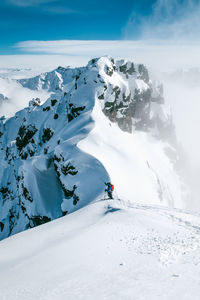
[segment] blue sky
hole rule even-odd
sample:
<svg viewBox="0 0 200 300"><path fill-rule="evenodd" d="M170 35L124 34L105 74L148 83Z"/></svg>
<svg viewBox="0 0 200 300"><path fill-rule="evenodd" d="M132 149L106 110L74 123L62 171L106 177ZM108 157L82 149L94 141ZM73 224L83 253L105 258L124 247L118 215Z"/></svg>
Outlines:
<svg viewBox="0 0 200 300"><path fill-rule="evenodd" d="M102 0L98 1L92 0L76 0L72 1L64 0L0 0L0 54L6 54L15 53L19 50L11 47L18 42L29 40L64 40L68 39L79 40L117 40L124 39L124 30L132 12L142 15L148 14L151 9L153 1L143 0ZM139 38L136 26L134 32L134 37Z"/></svg>
<svg viewBox="0 0 200 300"><path fill-rule="evenodd" d="M47 53L40 41L47 41L46 48L51 50L50 53L54 53L54 50L49 45L49 41L68 40L144 40L171 41L175 42L182 40L192 42L200 41L200 0L101 0L97 1L93 0L76 0L72 1L66 0L0 0L0 54L7 54L40 53ZM38 50L34 43L34 46L28 41L38 41ZM55 52L59 53L59 46ZM67 49L69 48L67 43Z"/></svg>

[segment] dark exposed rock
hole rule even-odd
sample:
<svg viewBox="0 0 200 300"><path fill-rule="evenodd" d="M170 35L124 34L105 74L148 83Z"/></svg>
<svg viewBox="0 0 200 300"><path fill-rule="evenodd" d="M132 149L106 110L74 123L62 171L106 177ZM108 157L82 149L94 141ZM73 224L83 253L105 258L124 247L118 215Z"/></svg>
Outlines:
<svg viewBox="0 0 200 300"><path fill-rule="evenodd" d="M143 82L149 83L149 76L147 68L142 64L141 63L138 67L138 70L140 74L140 77L139 78L143 80L145 81Z"/></svg>
<svg viewBox="0 0 200 300"><path fill-rule="evenodd" d="M98 97L99 100L103 100L104 98L104 93L99 96Z"/></svg>
<svg viewBox="0 0 200 300"><path fill-rule="evenodd" d="M23 151L20 156L23 160L26 160L28 157L28 153L25 151Z"/></svg>
<svg viewBox="0 0 200 300"><path fill-rule="evenodd" d="M33 202L33 200L28 190L24 185L23 182L21 186L22 186L23 195L25 199L31 202Z"/></svg>
<svg viewBox="0 0 200 300"><path fill-rule="evenodd" d="M0 227L1 233L3 231L4 227L4 223L2 222L0 222Z"/></svg>
<svg viewBox="0 0 200 300"><path fill-rule="evenodd" d="M113 122L116 122L120 128L124 131L131 133L133 130L133 128L137 130L147 131L151 128L156 127L163 136L167 136L167 131L169 134L172 130L171 126L165 124L158 118L151 119L150 113L151 109L151 103L154 102L160 104L164 101L162 95L158 95L156 98L152 98L152 91L150 87L144 90L135 89L133 97L130 92L127 97L125 93L121 93L121 89L117 86L113 88L112 92L115 96L113 101L106 101L104 107L103 111L108 118ZM140 65L141 72L144 76L148 76L145 72L146 68L142 65ZM121 67L122 72L127 72L127 63ZM148 77L145 79L148 80Z"/></svg>
<svg viewBox="0 0 200 300"><path fill-rule="evenodd" d="M33 99L33 100L29 102L29 106L37 107L41 105L41 101L40 98L37 98Z"/></svg>
<svg viewBox="0 0 200 300"><path fill-rule="evenodd" d="M11 234L15 224L16 218L18 218L18 215L17 217L15 210L14 212L14 208L11 208L9 211L9 218L8 216L9 220L9 235Z"/></svg>
<svg viewBox="0 0 200 300"><path fill-rule="evenodd" d="M59 165L57 164L62 160L54 155L54 168L55 170L59 181L65 197L67 199L72 199L73 201L73 205L75 205L78 203L79 199L75 192L77 188L77 186L75 185L73 185L73 189L72 190L68 189L65 185L61 180L61 174L58 169L59 169ZM61 172L63 173L64 171L64 175L66 174L75 175L78 173L72 165L68 164L67 166L68 167L63 169L63 166Z"/></svg>
<svg viewBox="0 0 200 300"><path fill-rule="evenodd" d="M27 126L23 125L20 126L17 137L16 138L16 145L19 151L20 151L30 142L32 138L35 134L37 131L36 127L33 125L31 124Z"/></svg>
<svg viewBox="0 0 200 300"><path fill-rule="evenodd" d="M85 106L78 107L77 108L74 104L70 103L67 108L67 115L69 123L71 121L75 118L77 118L80 114L85 108Z"/></svg>
<svg viewBox="0 0 200 300"><path fill-rule="evenodd" d="M57 99L52 99L51 102L51 106L53 106L57 103Z"/></svg>
<svg viewBox="0 0 200 300"><path fill-rule="evenodd" d="M50 110L50 106L46 106L48 107L44 107L43 110L44 111L49 111Z"/></svg>
<svg viewBox="0 0 200 300"><path fill-rule="evenodd" d="M133 63L131 63L131 65L128 69L128 65L126 62L125 64L119 67L120 72L121 72L126 75L128 74L131 75L135 72L136 72L135 68Z"/></svg>
<svg viewBox="0 0 200 300"><path fill-rule="evenodd" d="M30 218L29 219L29 227L32 228L46 223L52 220L48 217L46 216L42 216L38 215L37 216L33 216Z"/></svg>
<svg viewBox="0 0 200 300"><path fill-rule="evenodd" d="M54 133L53 130L52 130L49 128L44 128L43 131L42 139L43 143L44 143L50 140Z"/></svg>
<svg viewBox="0 0 200 300"><path fill-rule="evenodd" d="M2 194L2 198L5 199L9 196L10 192L8 188L6 187L1 187L0 192Z"/></svg>
<svg viewBox="0 0 200 300"><path fill-rule="evenodd" d="M61 171L65 176L69 174L72 175L76 175L78 172L74 166L69 163L67 165L63 165L61 168Z"/></svg>
<svg viewBox="0 0 200 300"><path fill-rule="evenodd" d="M107 69L105 71L107 75L111 77L113 75L114 71L113 69L108 67L109 66L104 67Z"/></svg>

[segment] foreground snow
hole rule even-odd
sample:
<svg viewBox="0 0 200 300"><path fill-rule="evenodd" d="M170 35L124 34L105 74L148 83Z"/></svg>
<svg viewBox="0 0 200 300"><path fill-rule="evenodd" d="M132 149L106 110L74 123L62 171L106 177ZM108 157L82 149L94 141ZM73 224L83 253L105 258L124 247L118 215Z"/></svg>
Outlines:
<svg viewBox="0 0 200 300"><path fill-rule="evenodd" d="M119 200L105 201L100 200L85 207L67 216L46 224L11 237L0 242L0 293L3 300L18 299L22 300L41 299L55 300L68 299L92 299L131 299L154 299L176 299L195 300L199 299L200 283L200 216L194 215L177 210L173 210L124 202Z"/></svg>

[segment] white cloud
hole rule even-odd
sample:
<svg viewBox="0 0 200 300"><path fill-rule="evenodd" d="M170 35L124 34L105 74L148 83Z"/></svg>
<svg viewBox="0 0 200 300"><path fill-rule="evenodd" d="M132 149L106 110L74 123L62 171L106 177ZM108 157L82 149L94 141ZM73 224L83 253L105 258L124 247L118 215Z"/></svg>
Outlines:
<svg viewBox="0 0 200 300"><path fill-rule="evenodd" d="M31 7L34 8L38 8L38 6L40 7L40 11L43 12L53 14L83 14L83 12L72 9L70 7L66 7L64 4L60 3L60 0L6 0L6 2L12 5L25 8Z"/></svg>
<svg viewBox="0 0 200 300"><path fill-rule="evenodd" d="M45 4L58 1L59 0L7 0L7 2L11 4L16 6L27 7L31 7L36 6L40 4Z"/></svg>
<svg viewBox="0 0 200 300"><path fill-rule="evenodd" d="M193 40L200 39L200 0L157 0L155 4L153 5L151 14L147 16L139 16L133 11L128 21L127 25L125 29L125 38L133 38L135 28L137 28L140 33L140 39L152 39L189 40Z"/></svg>
<svg viewBox="0 0 200 300"><path fill-rule="evenodd" d="M183 41L179 42L171 41L150 40L132 41L102 41L66 40L60 40L58 41L26 41L18 43L14 46L25 53L38 53L64 55L75 58L76 57L85 58L85 61L91 59L89 58L105 55L109 55L119 59L124 57L132 60L136 62L141 62L156 69L168 70L181 67L200 66L200 42Z"/></svg>
<svg viewBox="0 0 200 300"><path fill-rule="evenodd" d="M7 117L9 117L13 116L16 112L22 109L26 106L28 105L29 101L33 99L38 97L40 98L42 102L48 98L49 97L49 93L45 91L34 91L24 88L19 84L14 81L1 78L0 79L0 91L4 96L8 97L9 100L5 101L1 104L1 116L4 115Z"/></svg>

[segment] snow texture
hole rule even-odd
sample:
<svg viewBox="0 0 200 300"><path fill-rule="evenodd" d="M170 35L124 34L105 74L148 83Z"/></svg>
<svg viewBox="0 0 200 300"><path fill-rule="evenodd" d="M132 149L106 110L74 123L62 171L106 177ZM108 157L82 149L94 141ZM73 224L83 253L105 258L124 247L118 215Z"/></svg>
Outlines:
<svg viewBox="0 0 200 300"><path fill-rule="evenodd" d="M102 57L90 61L86 67L72 69L60 67L55 70L37 76L32 78L20 79L14 83L22 89L51 96L44 102L38 97L31 100L29 106L18 112L12 118L0 120L0 183L0 240L19 232L47 222L73 212L104 196L105 182L110 181L115 185L116 193L122 200L150 204L154 204L181 208L185 207L184 196L186 192L178 168L179 156L170 108L165 105L163 96L162 85L150 79L148 71L144 65L137 65L132 62L123 60L117 61L110 57Z"/></svg>
<svg viewBox="0 0 200 300"><path fill-rule="evenodd" d="M98 299L114 300L119 299L155 300L159 299L166 300L198 300L200 291L200 216L177 210L164 209L163 207L134 204L131 197L130 202L119 200L107 201L99 200L69 215L49 223L11 237L0 242L0 283L1 299L12 300L64 300L85 299L89 300Z"/></svg>

